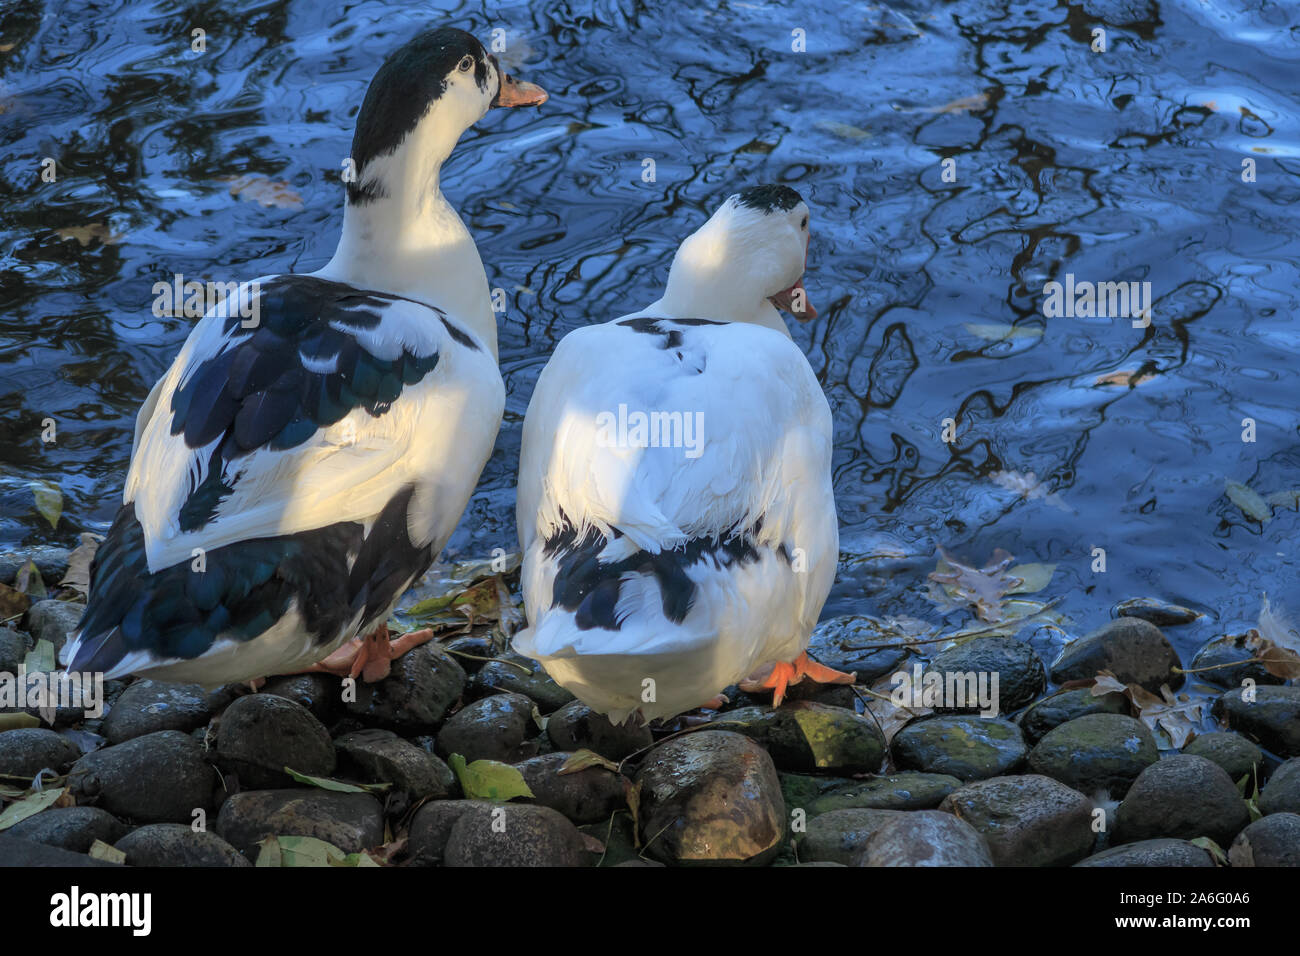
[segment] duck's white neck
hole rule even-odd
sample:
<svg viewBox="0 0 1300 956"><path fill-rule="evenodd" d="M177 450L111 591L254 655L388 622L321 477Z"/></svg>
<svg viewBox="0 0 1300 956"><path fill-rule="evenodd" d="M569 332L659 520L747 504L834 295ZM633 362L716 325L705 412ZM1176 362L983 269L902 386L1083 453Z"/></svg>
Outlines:
<svg viewBox="0 0 1300 956"><path fill-rule="evenodd" d="M371 185L376 197L359 204L350 202L346 205L342 233L333 259L315 275L360 287L400 295L438 307L475 334L497 355L497 331L485 272L474 241L459 216L440 191L439 170L467 125L435 122L436 117L427 116L392 154L371 159L360 173L360 186Z"/></svg>
<svg viewBox="0 0 1300 956"><path fill-rule="evenodd" d="M656 315L673 318L698 318L759 325L776 330L790 338L790 333L779 310L761 292L764 279L760 276L748 276L743 259L733 254L736 246L707 225L684 241L675 255L663 296L644 311L645 316Z"/></svg>

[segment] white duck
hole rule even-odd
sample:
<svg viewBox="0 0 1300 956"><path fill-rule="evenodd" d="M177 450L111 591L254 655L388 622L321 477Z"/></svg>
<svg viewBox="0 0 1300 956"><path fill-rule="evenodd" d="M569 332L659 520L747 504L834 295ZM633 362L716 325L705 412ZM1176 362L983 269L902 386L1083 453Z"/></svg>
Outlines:
<svg viewBox="0 0 1300 956"><path fill-rule="evenodd" d="M89 606L63 656L72 670L104 672L110 678L132 673L213 685L308 667L341 648L325 669L376 679L387 673L390 659L429 637L426 631L390 642L384 622L403 591L426 569L453 532L494 444L504 404L504 386L497 366L495 321L485 273L473 239L440 190L439 171L463 133L493 106L539 105L548 98L542 88L509 78L471 34L447 28L424 32L391 54L376 73L358 115L352 150L357 179L348 183L342 235L332 261L315 274L265 276L240 289L251 317L241 316L229 300L203 317L139 413L122 505L93 565Z"/></svg>
<svg viewBox="0 0 1300 956"><path fill-rule="evenodd" d="M747 689L771 687L778 705L788 685L804 678L847 683L854 679L810 661L804 652L833 580L838 556L838 531L831 476L832 420L829 407L805 356L790 338L777 307L803 318L816 317L802 286L809 235L809 211L799 194L785 186L757 186L732 196L676 251L664 296L643 311L567 334L540 375L525 418L516 515L524 554L522 582L529 625L513 639L516 650L540 661L555 680L616 723L637 712L645 719L669 716L707 703L726 687L771 664L767 678L741 683Z"/></svg>

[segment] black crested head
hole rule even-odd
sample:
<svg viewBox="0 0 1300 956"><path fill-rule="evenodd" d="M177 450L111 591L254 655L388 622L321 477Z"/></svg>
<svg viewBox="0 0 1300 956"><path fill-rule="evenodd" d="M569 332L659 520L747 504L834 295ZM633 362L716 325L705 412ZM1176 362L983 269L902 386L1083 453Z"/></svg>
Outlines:
<svg viewBox="0 0 1300 956"><path fill-rule="evenodd" d="M351 155L358 173L375 157L393 151L415 127L430 105L446 91L445 77L467 56L472 56L474 81L485 93L489 87L488 57L482 45L473 35L455 28L438 28L421 33L390 54L377 71L369 86L358 116ZM362 194L356 183L349 183L349 196L355 200Z"/></svg>
<svg viewBox="0 0 1300 956"><path fill-rule="evenodd" d="M746 189L736 194L737 204L766 213L777 211L789 211L803 201L799 193L790 187L777 184L765 184Z"/></svg>

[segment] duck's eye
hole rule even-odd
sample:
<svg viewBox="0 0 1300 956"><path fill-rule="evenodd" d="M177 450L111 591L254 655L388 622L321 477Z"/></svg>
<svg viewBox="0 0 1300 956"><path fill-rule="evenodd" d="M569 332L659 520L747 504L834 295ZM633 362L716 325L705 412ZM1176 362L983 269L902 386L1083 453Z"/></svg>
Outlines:
<svg viewBox="0 0 1300 956"><path fill-rule="evenodd" d="M474 62L473 56L466 54L458 64L458 70L461 72L468 72L473 68Z"/></svg>
<svg viewBox="0 0 1300 956"><path fill-rule="evenodd" d="M806 229L808 225L808 216L804 216L800 228L802 229Z"/></svg>

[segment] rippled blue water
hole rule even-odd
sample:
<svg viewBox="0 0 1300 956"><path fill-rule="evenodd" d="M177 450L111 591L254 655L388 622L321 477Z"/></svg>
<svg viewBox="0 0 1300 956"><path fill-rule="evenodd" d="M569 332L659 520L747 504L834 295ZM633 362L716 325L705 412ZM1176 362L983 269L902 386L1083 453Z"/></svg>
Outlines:
<svg viewBox="0 0 1300 956"><path fill-rule="evenodd" d="M1027 2L720 2L707 11L666 4L549 2L438 7L368 1L346 5L239 1L198 9L178 3L21 3L0 7L0 545L75 540L76 530L104 530L118 503L136 409L183 341L192 320L153 317L151 286L175 273L221 280L319 268L331 255L341 220L340 170L364 87L384 53L430 23L451 21L485 38L504 29L508 64L552 93L543 110L494 113L466 136L444 172L444 187L477 238L492 284L508 291L500 351L510 399L498 446L451 550L466 557L513 545L512 486L522 416L538 370L565 331L637 308L658 297L674 247L732 190L766 180L795 185L815 210L806 286L824 318L795 329L835 408L837 493L846 555L829 609L935 614L919 595L937 545L981 562L996 548L1060 565L1049 591L1082 631L1104 620L1113 601L1145 593L1206 609L1212 629L1253 620L1263 591L1296 605L1297 510L1278 505L1267 524L1248 517L1223 495L1227 478L1267 493L1299 487L1296 209L1300 199L1300 30L1295 5L1247 0ZM1069 272L1082 281L1150 281L1155 320L1144 330L1125 319L1043 318L1042 285ZM286 183L302 205L282 209L231 196L229 179L248 173ZM31 478L58 482L67 501L55 533L32 511ZM1028 497L1006 487L1010 471L1044 484ZM57 160L57 183L40 182L42 157ZM42 419L58 422L57 444L40 442ZM1107 549L1107 573L1091 571L1093 547ZM190 51L192 28L206 30L207 53ZM1255 443L1240 440L1245 417L1258 423ZM956 442L940 440L943 419L956 420ZM1091 50L1095 27L1106 30L1107 51ZM1256 182L1242 182L1243 158L1255 161ZM656 161L656 182L642 181L643 159ZM792 52L793 30L806 31L806 52ZM943 180L942 159L955 159L956 181ZM1019 330L993 342L985 325Z"/></svg>

